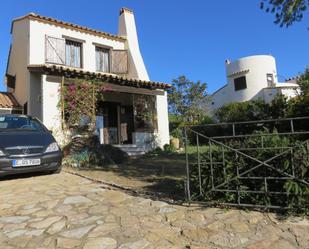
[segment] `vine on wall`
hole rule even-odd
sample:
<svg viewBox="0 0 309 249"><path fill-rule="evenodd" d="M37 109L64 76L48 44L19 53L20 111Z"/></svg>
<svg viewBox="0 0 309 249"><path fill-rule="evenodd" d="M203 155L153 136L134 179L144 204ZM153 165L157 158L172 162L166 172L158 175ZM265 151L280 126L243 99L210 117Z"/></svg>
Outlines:
<svg viewBox="0 0 309 249"><path fill-rule="evenodd" d="M111 91L110 87L104 85L104 83L93 80L66 79L61 89L62 95L59 105L62 109L63 115L63 119L67 128L73 129L77 129L83 127L88 129L86 130L93 131L95 125L96 111L96 104L98 100L103 100L103 93Z"/></svg>

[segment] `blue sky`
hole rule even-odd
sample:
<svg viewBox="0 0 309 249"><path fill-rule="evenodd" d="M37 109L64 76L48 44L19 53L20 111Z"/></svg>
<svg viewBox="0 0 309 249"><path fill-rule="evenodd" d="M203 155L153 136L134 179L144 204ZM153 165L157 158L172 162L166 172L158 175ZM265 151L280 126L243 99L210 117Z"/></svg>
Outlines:
<svg viewBox="0 0 309 249"><path fill-rule="evenodd" d="M30 12L48 16L116 34L118 26L118 15L120 7L127 7L134 10L142 54L151 80L168 82L181 75L185 75L192 80L200 80L207 83L209 92L213 92L225 83L225 70L224 63L225 59L235 60L240 57L256 54L271 54L276 57L279 80L296 75L304 70L309 64L309 20L307 12L303 21L287 29L278 27L273 22L274 16L265 13L259 9L259 0L225 0L221 1L189 0L89 0L85 1L77 0L55 0L51 1L35 0L11 0L2 2L0 13L0 35L1 39L0 48L0 91L5 89L3 83L6 67L8 51L11 40L10 31L11 20Z"/></svg>

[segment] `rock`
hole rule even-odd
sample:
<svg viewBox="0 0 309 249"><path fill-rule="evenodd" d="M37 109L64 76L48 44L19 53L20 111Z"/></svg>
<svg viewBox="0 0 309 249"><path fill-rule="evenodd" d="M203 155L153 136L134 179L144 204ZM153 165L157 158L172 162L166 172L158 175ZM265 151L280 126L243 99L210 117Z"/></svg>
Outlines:
<svg viewBox="0 0 309 249"><path fill-rule="evenodd" d="M152 201L151 204L151 206L159 208L166 206L167 206L169 205L165 202L159 201Z"/></svg>
<svg viewBox="0 0 309 249"><path fill-rule="evenodd" d="M236 237L234 237L223 231L221 231L209 237L208 241L206 242L213 244L217 246L219 246L219 248L223 247L224 248L231 248L229 247L235 248L239 248L241 241Z"/></svg>
<svg viewBox="0 0 309 249"><path fill-rule="evenodd" d="M127 227L134 226L138 224L139 224L139 220L138 217L127 215L123 216L121 218L121 226L123 227Z"/></svg>
<svg viewBox="0 0 309 249"><path fill-rule="evenodd" d="M33 223L32 222L29 226L33 228L39 229L43 228L47 228L54 223L58 221L63 217L59 216L56 216L54 217L50 217L43 220L39 222Z"/></svg>
<svg viewBox="0 0 309 249"><path fill-rule="evenodd" d="M23 206L23 209L26 210L32 209L36 206L34 204L31 204Z"/></svg>
<svg viewBox="0 0 309 249"><path fill-rule="evenodd" d="M208 228L215 231L218 230L223 230L225 228L225 224L219 220L217 221L216 221L208 225L207 228Z"/></svg>
<svg viewBox="0 0 309 249"><path fill-rule="evenodd" d="M143 249L149 246L150 244L149 242L143 239L138 241L133 242L129 242L121 245L119 248L120 249Z"/></svg>
<svg viewBox="0 0 309 249"><path fill-rule="evenodd" d="M294 227L290 229L290 230L294 236L295 236L298 243L300 247L307 248L309 248L309 238L308 233L309 235L309 231L308 227L306 230L306 226L300 226L298 225Z"/></svg>
<svg viewBox="0 0 309 249"><path fill-rule="evenodd" d="M197 228L195 229L187 229L183 230L182 234L188 238L189 239L198 242L207 241L208 235L207 231L205 229Z"/></svg>
<svg viewBox="0 0 309 249"><path fill-rule="evenodd" d="M10 217L0 217L0 222L9 223L17 224L15 223L21 223L28 220L29 219L31 218L28 216L12 216Z"/></svg>
<svg viewBox="0 0 309 249"><path fill-rule="evenodd" d="M41 211L41 208L35 208L31 209L24 209L17 212L17 214L22 215L27 215L38 212L39 211Z"/></svg>
<svg viewBox="0 0 309 249"><path fill-rule="evenodd" d="M175 212L178 210L172 207L161 207L159 211L159 213L170 213Z"/></svg>
<svg viewBox="0 0 309 249"><path fill-rule="evenodd" d="M16 224L7 224L2 228L4 233L12 232L12 231L24 229L26 227L27 223L18 223Z"/></svg>
<svg viewBox="0 0 309 249"><path fill-rule="evenodd" d="M95 225L88 225L90 226L81 227L65 231L61 233L62 236L68 238L72 238L79 239L81 238L91 230L91 229L95 227Z"/></svg>
<svg viewBox="0 0 309 249"><path fill-rule="evenodd" d="M102 218L103 217L96 216L92 216L90 217L89 217L85 219L75 220L70 223L75 224L80 224L87 225L93 223L94 223Z"/></svg>
<svg viewBox="0 0 309 249"><path fill-rule="evenodd" d="M90 189L89 192L93 193L104 192L106 191L106 189L100 188L92 188L94 189Z"/></svg>
<svg viewBox="0 0 309 249"><path fill-rule="evenodd" d="M27 236L39 236L43 234L45 230L46 229L37 229L39 230L34 230L28 231L24 234Z"/></svg>
<svg viewBox="0 0 309 249"><path fill-rule="evenodd" d="M242 222L235 222L231 224L231 226L234 232L235 231L237 233L245 233L249 231L249 227L246 223Z"/></svg>
<svg viewBox="0 0 309 249"><path fill-rule="evenodd" d="M89 233L88 237L90 238L103 236L111 232L120 231L120 225L116 223L105 223L103 224L98 226Z"/></svg>
<svg viewBox="0 0 309 249"><path fill-rule="evenodd" d="M57 241L57 247L64 248L72 248L76 247L80 245L81 241L72 239L62 238L58 238Z"/></svg>
<svg viewBox="0 0 309 249"><path fill-rule="evenodd" d="M64 220L60 220L62 221L59 221L53 224L52 225L47 231L47 233L51 234L51 235L59 232L65 227L66 223L66 221Z"/></svg>
<svg viewBox="0 0 309 249"><path fill-rule="evenodd" d="M84 249L115 249L117 246L117 242L115 239L106 237L101 237L103 238L98 238L88 239L85 244L83 248Z"/></svg>
<svg viewBox="0 0 309 249"><path fill-rule="evenodd" d="M183 220L178 220L174 222L172 222L172 226L182 228L180 229L191 228L193 229L197 227L193 224L188 222L189 221Z"/></svg>
<svg viewBox="0 0 309 249"><path fill-rule="evenodd" d="M273 241L267 240L262 240L264 241L259 241L254 243L247 246L246 249L263 249L270 248L270 246Z"/></svg>
<svg viewBox="0 0 309 249"><path fill-rule="evenodd" d="M11 239L12 238L23 236L27 231L28 230L22 229L21 230L17 230L10 232L6 233L6 236Z"/></svg>
<svg viewBox="0 0 309 249"><path fill-rule="evenodd" d="M52 201L48 201L41 203L41 206L47 209L53 209L56 205L57 207L58 201L59 200L50 200Z"/></svg>
<svg viewBox="0 0 309 249"><path fill-rule="evenodd" d="M91 202L91 200L83 196L72 196L65 198L65 199L63 203L64 204L78 204Z"/></svg>
<svg viewBox="0 0 309 249"><path fill-rule="evenodd" d="M275 249L295 249L300 248L297 245L293 246L292 244L285 240L281 239L277 241L276 241L271 244L270 248Z"/></svg>

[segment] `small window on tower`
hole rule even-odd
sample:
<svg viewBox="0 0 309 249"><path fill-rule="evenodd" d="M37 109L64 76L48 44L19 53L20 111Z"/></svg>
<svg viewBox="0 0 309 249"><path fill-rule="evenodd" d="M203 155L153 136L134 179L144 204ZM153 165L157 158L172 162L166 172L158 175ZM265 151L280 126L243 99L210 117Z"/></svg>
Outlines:
<svg viewBox="0 0 309 249"><path fill-rule="evenodd" d="M236 78L234 79L234 83L235 91L237 91L242 90L247 88L246 77L247 76L241 76L243 77Z"/></svg>
<svg viewBox="0 0 309 249"><path fill-rule="evenodd" d="M274 78L273 74L267 74L267 81L268 87L270 87L274 86Z"/></svg>

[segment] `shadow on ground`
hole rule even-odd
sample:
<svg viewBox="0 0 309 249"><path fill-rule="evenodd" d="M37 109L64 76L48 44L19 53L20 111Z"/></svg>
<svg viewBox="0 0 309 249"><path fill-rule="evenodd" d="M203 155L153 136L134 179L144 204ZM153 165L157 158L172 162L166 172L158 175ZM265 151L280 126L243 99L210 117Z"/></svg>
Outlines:
<svg viewBox="0 0 309 249"><path fill-rule="evenodd" d="M87 169L69 169L69 171L73 171L94 179L100 180L104 182L111 183L126 187L139 191L147 191L157 193L161 195L175 199L184 199L184 191L183 189L185 173L185 155L176 153L160 153L160 155L150 154L134 159L130 159L128 162L120 164Z"/></svg>

